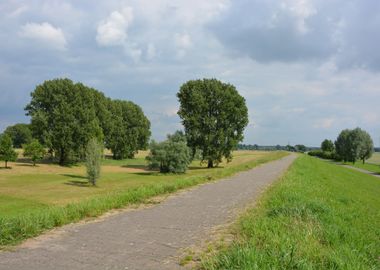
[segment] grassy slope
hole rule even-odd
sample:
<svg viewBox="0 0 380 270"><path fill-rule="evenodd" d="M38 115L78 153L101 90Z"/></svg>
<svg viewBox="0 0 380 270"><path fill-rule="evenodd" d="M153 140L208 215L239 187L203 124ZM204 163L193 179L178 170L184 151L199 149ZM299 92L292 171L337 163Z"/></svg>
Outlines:
<svg viewBox="0 0 380 270"><path fill-rule="evenodd" d="M191 169L184 175L162 174L155 172L126 172L118 170L126 166L139 167L143 164L143 156L131 161L105 161L106 165L113 165L108 172L103 172L98 188L87 186L84 176L84 169L79 166L72 168L64 168L51 166L36 168L25 168L26 172L20 171L16 174L11 169L0 173L0 247L15 244L25 239L39 234L48 229L89 217L97 216L111 209L120 208L132 203L139 203L153 196L173 192L177 190L211 180L221 178L266 162L282 157L287 154L283 152L238 152L232 162L220 168L208 169L199 166L199 162L193 162ZM26 170L39 170L43 170L38 173L32 174ZM67 171L76 173L67 173Z"/></svg>
<svg viewBox="0 0 380 270"><path fill-rule="evenodd" d="M296 160L287 174L266 193L257 207L248 211L239 221L236 225L236 238L232 245L215 256L204 261L204 268L209 269L380 269L380 182L377 178L331 164L307 156L303 156Z"/></svg>

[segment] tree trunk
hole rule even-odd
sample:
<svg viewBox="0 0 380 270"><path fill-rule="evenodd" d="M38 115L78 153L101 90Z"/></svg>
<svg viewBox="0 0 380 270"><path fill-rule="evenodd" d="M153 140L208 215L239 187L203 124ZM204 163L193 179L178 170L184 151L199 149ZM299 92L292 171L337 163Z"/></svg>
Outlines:
<svg viewBox="0 0 380 270"><path fill-rule="evenodd" d="M365 159L363 158L362 162L363 160L363 164L365 164Z"/></svg>
<svg viewBox="0 0 380 270"><path fill-rule="evenodd" d="M5 161L5 168L9 168L7 166L8 161L6 159Z"/></svg>
<svg viewBox="0 0 380 270"><path fill-rule="evenodd" d="M214 166L213 161L212 160L208 160L208 168L213 168Z"/></svg>
<svg viewBox="0 0 380 270"><path fill-rule="evenodd" d="M62 166L65 164L65 153L64 148L63 150L61 147L60 152L59 164Z"/></svg>

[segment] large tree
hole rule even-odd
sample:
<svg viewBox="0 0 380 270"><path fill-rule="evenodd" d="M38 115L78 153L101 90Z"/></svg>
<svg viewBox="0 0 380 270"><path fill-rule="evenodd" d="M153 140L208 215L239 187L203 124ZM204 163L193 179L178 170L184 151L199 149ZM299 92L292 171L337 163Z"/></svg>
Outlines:
<svg viewBox="0 0 380 270"><path fill-rule="evenodd" d="M109 129L106 134L106 147L112 150L114 159L133 158L137 150L146 149L150 135L150 123L140 107L132 102L128 101L115 100L110 102L111 119Z"/></svg>
<svg viewBox="0 0 380 270"><path fill-rule="evenodd" d="M202 161L208 161L208 167L214 167L214 164L219 164L224 156L229 162L232 158L232 152L243 139L243 132L248 123L248 110L243 97L238 92L234 86L214 79L205 79L201 80L191 80L182 85L177 96L180 103L180 107L178 114L182 120L187 138L188 144L194 154L198 148L202 153Z"/></svg>
<svg viewBox="0 0 380 270"><path fill-rule="evenodd" d="M374 149L374 145L372 139L368 133L366 131L362 130L360 132L360 138L359 157L363 163L364 164L366 159L368 159L372 156Z"/></svg>
<svg viewBox="0 0 380 270"><path fill-rule="evenodd" d="M11 137L13 145L16 148L21 148L23 144L26 144L32 141L32 133L29 124L20 123L10 126L8 126L4 132L4 133L9 135Z"/></svg>
<svg viewBox="0 0 380 270"><path fill-rule="evenodd" d="M352 130L347 129L343 130L339 135L335 143L336 152L339 158L345 162L349 161L355 163L359 159L364 161L371 156L373 149L373 143L371 138L367 132L359 128L356 128Z"/></svg>
<svg viewBox="0 0 380 270"><path fill-rule="evenodd" d="M9 161L16 161L17 157L17 154L14 149L12 144L12 140L10 136L7 134L2 134L4 135L0 135L0 160L5 161L5 168L8 168L8 165L7 167Z"/></svg>
<svg viewBox="0 0 380 270"><path fill-rule="evenodd" d="M91 138L96 138L101 139L103 136L99 121L96 115L95 100L92 90L80 83L74 84L70 79L56 79L54 80L46 81L42 84L37 86L32 95L32 100L26 107L27 114L31 116L31 121L32 131L39 141L49 148L59 160L59 164L63 165L84 158L86 145Z"/></svg>
<svg viewBox="0 0 380 270"><path fill-rule="evenodd" d="M335 150L334 145L334 143L330 140L326 139L321 143L321 147L322 151L327 152L333 152Z"/></svg>

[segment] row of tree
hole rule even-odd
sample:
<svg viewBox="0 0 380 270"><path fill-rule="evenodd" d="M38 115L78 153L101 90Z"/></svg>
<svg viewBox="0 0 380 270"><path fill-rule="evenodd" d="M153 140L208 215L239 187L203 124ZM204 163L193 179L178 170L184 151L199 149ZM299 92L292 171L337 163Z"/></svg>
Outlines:
<svg viewBox="0 0 380 270"><path fill-rule="evenodd" d="M56 158L61 165L84 159L88 142L94 138L105 144L106 148L111 150L115 159L130 158L140 149L146 149L150 135L150 123L139 106L130 101L114 100L108 98L102 93L81 83L74 83L68 79L54 79L37 86L31 94L32 99L25 109L31 118L30 128L32 136L45 146L50 154ZM14 137L14 145L18 147L18 141Z"/></svg>
<svg viewBox="0 0 380 270"><path fill-rule="evenodd" d="M334 143L330 140L326 139L321 143L321 151L313 151L309 152L309 155L316 156L323 158L329 159L333 159L346 162L351 162L355 163L357 160L361 160L365 164L365 160L371 157L373 153L374 149L374 145L371 137L366 131L359 128L349 129L342 130Z"/></svg>

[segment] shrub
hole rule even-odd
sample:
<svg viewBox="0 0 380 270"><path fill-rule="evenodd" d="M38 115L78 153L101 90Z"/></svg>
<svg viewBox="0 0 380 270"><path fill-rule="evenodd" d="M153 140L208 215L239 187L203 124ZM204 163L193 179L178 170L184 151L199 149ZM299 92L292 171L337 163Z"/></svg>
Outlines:
<svg viewBox="0 0 380 270"><path fill-rule="evenodd" d="M336 154L335 152L331 152L319 150L313 150L315 151L310 151L309 150L308 155L318 157L324 159L334 159L338 160L339 158Z"/></svg>
<svg viewBox="0 0 380 270"><path fill-rule="evenodd" d="M159 169L163 173L185 173L191 161L191 152L189 148L186 143L186 140L178 140L177 136L171 135L173 136L168 136L167 140L160 143L153 142L151 143L150 152L147 157L149 168L154 169Z"/></svg>
<svg viewBox="0 0 380 270"><path fill-rule="evenodd" d="M101 165L101 161L103 153L103 148L99 142L95 139L91 139L88 144L87 146L86 153L86 161L87 177L90 183L95 186L97 180L100 176Z"/></svg>

